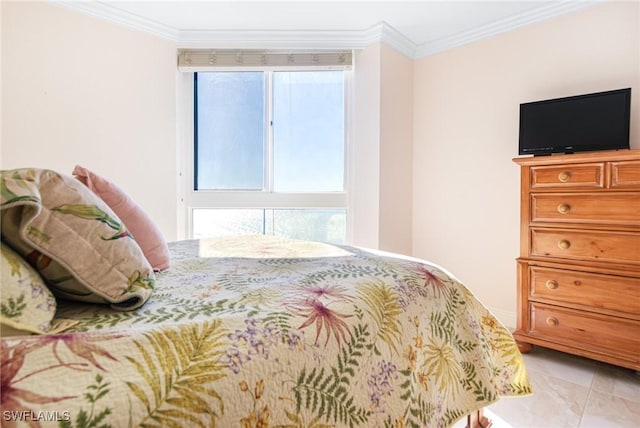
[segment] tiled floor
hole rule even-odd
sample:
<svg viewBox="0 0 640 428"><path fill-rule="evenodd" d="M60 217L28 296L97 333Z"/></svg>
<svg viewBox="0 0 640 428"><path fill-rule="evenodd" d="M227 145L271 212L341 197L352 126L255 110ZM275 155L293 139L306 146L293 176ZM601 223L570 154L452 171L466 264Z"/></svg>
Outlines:
<svg viewBox="0 0 640 428"><path fill-rule="evenodd" d="M495 404L488 407L487 415L493 420L493 428L525 427L530 428L579 428L640 427L640 375L634 371L534 346L533 352L523 355L534 390L534 395L522 398L504 398Z"/></svg>

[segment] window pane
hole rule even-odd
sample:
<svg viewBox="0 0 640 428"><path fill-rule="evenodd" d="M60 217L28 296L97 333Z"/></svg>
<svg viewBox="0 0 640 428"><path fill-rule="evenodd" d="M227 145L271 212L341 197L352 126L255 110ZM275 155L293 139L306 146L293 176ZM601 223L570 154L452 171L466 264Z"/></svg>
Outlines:
<svg viewBox="0 0 640 428"><path fill-rule="evenodd" d="M264 105L264 72L207 72L196 74L197 89L196 162L195 190L210 189L245 190L262 190L264 179Z"/></svg>
<svg viewBox="0 0 640 428"><path fill-rule="evenodd" d="M274 190L282 192L344 191L344 84L342 71L304 71L302 72L275 72L273 86L274 184Z"/></svg>
<svg viewBox="0 0 640 428"><path fill-rule="evenodd" d="M264 230L265 222L263 209L193 209L193 238L197 239L235 235L260 234L264 234Z"/></svg>
<svg viewBox="0 0 640 428"><path fill-rule="evenodd" d="M346 210L342 209L193 209L193 237L197 239L235 235L260 234L273 235L296 239L310 240L342 244L346 243Z"/></svg>
<svg viewBox="0 0 640 428"><path fill-rule="evenodd" d="M346 211L342 209L331 210L311 209L277 209L273 211L273 235L282 236L295 239L329 242L337 244L342 244L346 243Z"/></svg>

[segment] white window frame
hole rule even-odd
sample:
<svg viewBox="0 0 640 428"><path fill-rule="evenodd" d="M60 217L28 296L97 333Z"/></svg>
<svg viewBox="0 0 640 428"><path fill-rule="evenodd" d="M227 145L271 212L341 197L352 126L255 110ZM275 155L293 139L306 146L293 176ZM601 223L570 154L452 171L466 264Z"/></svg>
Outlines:
<svg viewBox="0 0 640 428"><path fill-rule="evenodd" d="M252 68L251 71L262 71L268 74L265 77L266 88L265 107L268 116L265 121L266 131L265 158L265 190L194 190L195 141L194 72L181 72L179 78L178 104L185 120L185 126L177 131L181 141L178 160L181 165L179 177L181 192L179 202L183 215L179 220L183 227L185 239L193 239L193 211L199 209L344 209L347 216L346 242L352 242L352 220L350 214L348 193L350 172L352 107L353 72L350 68L342 70L344 74L344 176L343 191L335 192L273 192L273 154L273 130L271 124L273 110L272 105L272 73L278 71L298 71L331 70L335 67L315 67L272 67ZM227 67L223 71L247 71L246 68Z"/></svg>

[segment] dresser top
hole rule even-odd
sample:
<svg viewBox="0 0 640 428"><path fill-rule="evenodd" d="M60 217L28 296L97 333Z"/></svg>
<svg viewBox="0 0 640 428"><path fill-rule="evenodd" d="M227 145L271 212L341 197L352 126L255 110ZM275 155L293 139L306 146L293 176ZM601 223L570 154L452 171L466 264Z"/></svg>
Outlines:
<svg viewBox="0 0 640 428"><path fill-rule="evenodd" d="M622 150L600 151L585 152L569 154L553 154L545 156L526 156L514 158L512 161L522 166L535 165L549 165L591 162L614 161L640 160L640 149L632 149L630 150Z"/></svg>

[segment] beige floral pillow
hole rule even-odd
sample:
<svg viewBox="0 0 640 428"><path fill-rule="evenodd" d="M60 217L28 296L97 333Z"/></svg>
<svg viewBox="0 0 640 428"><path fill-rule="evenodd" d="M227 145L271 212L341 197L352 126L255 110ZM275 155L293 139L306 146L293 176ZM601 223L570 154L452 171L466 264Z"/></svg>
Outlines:
<svg viewBox="0 0 640 428"><path fill-rule="evenodd" d="M23 259L3 242L0 246L1 253L0 260L0 322L2 326L2 336L36 333L39 334L48 332L51 326L51 322L56 312L56 300L38 273Z"/></svg>
<svg viewBox="0 0 640 428"><path fill-rule="evenodd" d="M107 205L89 189L73 177L42 169L19 169L0 172L2 238L35 267L56 296L74 300L99 303L110 303L115 310L134 310L144 304L151 294L155 281L154 272L137 244L125 226Z"/></svg>

